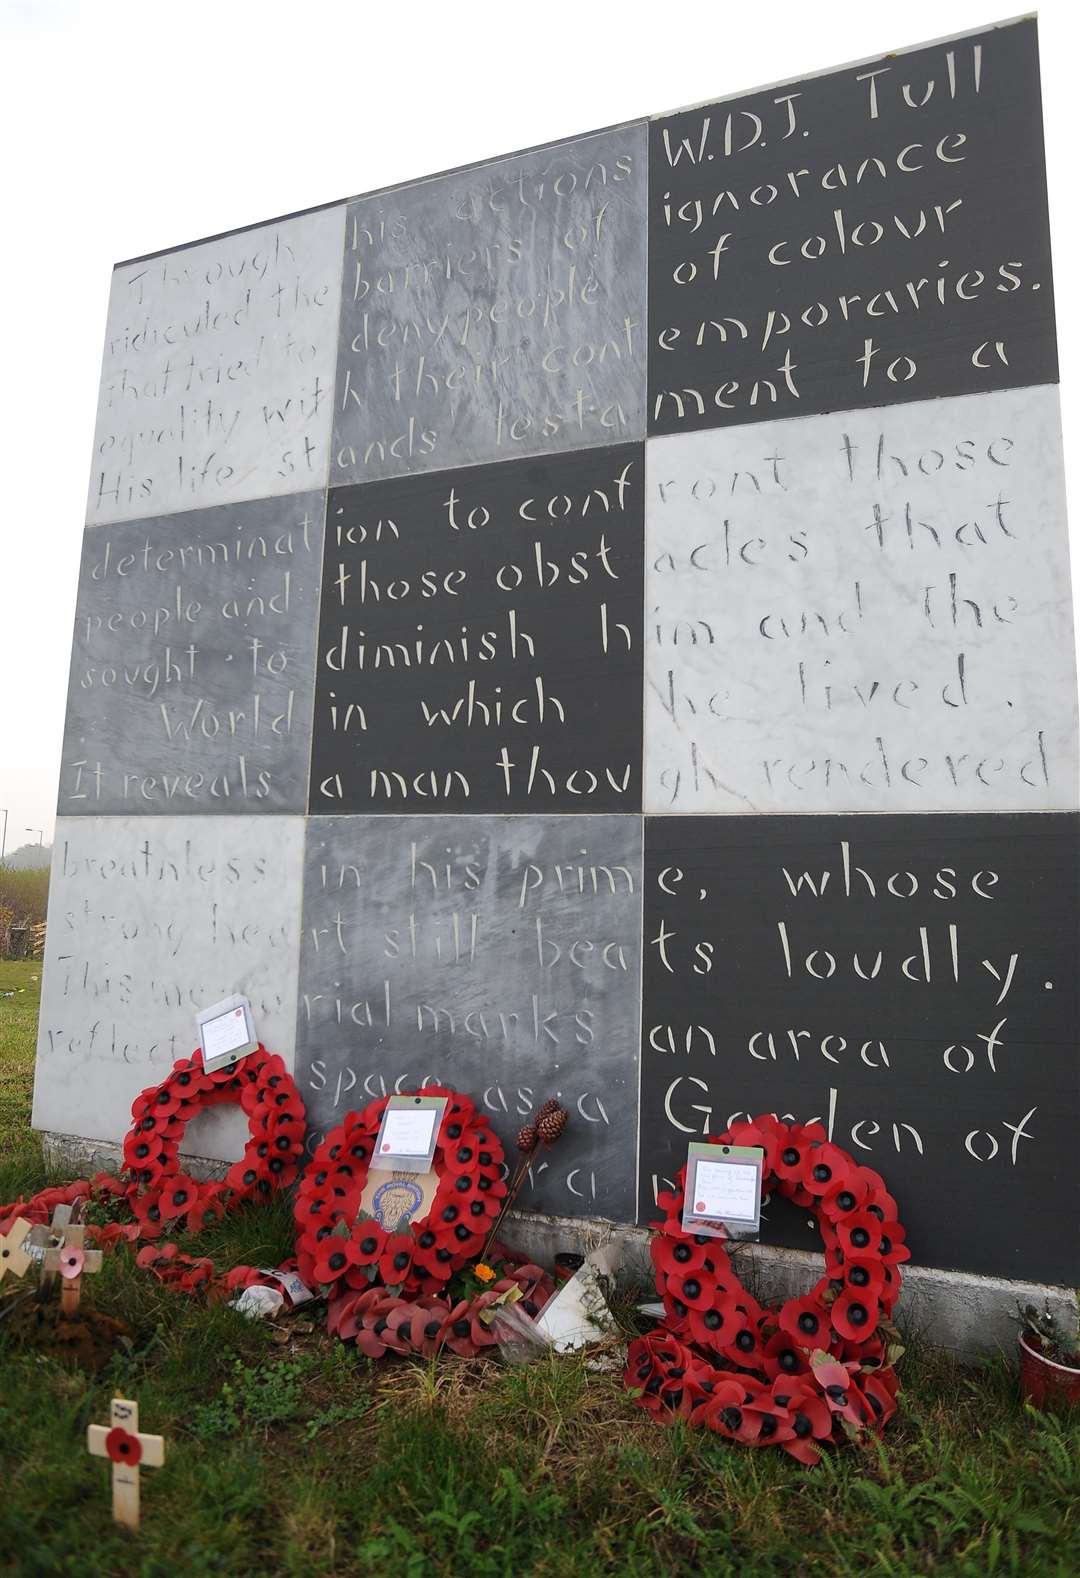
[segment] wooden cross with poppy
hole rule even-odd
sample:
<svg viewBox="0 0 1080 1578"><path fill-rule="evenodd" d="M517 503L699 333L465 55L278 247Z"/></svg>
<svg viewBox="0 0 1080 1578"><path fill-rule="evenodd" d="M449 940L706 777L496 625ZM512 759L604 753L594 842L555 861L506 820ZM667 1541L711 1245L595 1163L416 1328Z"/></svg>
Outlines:
<svg viewBox="0 0 1080 1578"><path fill-rule="evenodd" d="M61 1309L64 1314L73 1314L78 1308L81 1296L82 1275L100 1272L102 1261L102 1252L85 1248L85 1225L71 1222L72 1208L69 1204L55 1207L51 1225L32 1228L27 1241L45 1250L42 1262L42 1286L48 1288L58 1273L62 1280Z"/></svg>
<svg viewBox="0 0 1080 1578"><path fill-rule="evenodd" d="M87 1429L87 1448L92 1455L108 1458L112 1463L113 1517L115 1521L136 1530L140 1521L140 1467L160 1467L164 1464L165 1446L163 1436L140 1433L138 1425L138 1405L136 1401L112 1398L109 1427L90 1423Z"/></svg>
<svg viewBox="0 0 1080 1578"><path fill-rule="evenodd" d="M30 1221L18 1216L12 1224L6 1235L0 1235L0 1282L9 1273L18 1278L24 1274L32 1262L32 1258L27 1252L25 1246L31 1227Z"/></svg>

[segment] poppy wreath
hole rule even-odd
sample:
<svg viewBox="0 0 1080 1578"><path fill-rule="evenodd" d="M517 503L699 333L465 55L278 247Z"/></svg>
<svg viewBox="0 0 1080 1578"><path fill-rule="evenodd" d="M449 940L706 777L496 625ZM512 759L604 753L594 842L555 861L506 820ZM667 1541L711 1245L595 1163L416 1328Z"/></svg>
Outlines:
<svg viewBox="0 0 1080 1578"><path fill-rule="evenodd" d="M387 1352L431 1357L445 1348L463 1357L476 1357L497 1346L499 1339L492 1325L483 1319L483 1313L517 1287L522 1297L515 1306L534 1319L555 1290L551 1277L538 1266L525 1262L470 1300L422 1293L411 1297L391 1294L385 1287L371 1286L362 1291L347 1290L329 1301L327 1330L371 1358L382 1358Z"/></svg>
<svg viewBox="0 0 1080 1578"><path fill-rule="evenodd" d="M786 1124L767 1113L710 1138L710 1143L759 1147L763 1150L762 1197L775 1192L814 1213L825 1244L825 1274L810 1293L773 1308L763 1307L740 1282L723 1239L688 1233L682 1227L685 1168L679 1173L675 1189L657 1196L664 1215L650 1244L657 1286L666 1310L662 1327L630 1345L625 1381L644 1407L660 1419L684 1418L751 1445L778 1444L805 1464L816 1463L825 1440L880 1431L894 1411L897 1385L893 1364L901 1351L890 1317L900 1291L900 1264L909 1257L895 1202L879 1175L830 1142L821 1124Z"/></svg>
<svg viewBox="0 0 1080 1578"><path fill-rule="evenodd" d="M222 1217L226 1208L247 1199L264 1200L296 1178L303 1150L306 1117L303 1101L281 1058L271 1054L261 1045L239 1063L204 1073L200 1048L190 1058L179 1060L161 1084L142 1091L131 1106L133 1124L123 1145L124 1167L129 1179L128 1197L138 1223L138 1237L147 1241L161 1236L169 1226L196 1233L208 1217ZM179 1168L179 1149L188 1122L202 1110L226 1103L238 1103L248 1117L249 1135L243 1156L221 1180L197 1181Z"/></svg>
<svg viewBox="0 0 1080 1578"><path fill-rule="evenodd" d="M370 1163L388 1096L376 1099L360 1112L347 1114L343 1122L327 1135L304 1172L295 1201L296 1250L301 1278L311 1287L318 1285L332 1300L348 1290L366 1292L376 1285L409 1298L437 1293L481 1250L506 1194L503 1147L468 1097L438 1085L401 1093L448 1097L431 1164L440 1181L427 1217L411 1222L404 1232L388 1232L371 1216L358 1217Z"/></svg>

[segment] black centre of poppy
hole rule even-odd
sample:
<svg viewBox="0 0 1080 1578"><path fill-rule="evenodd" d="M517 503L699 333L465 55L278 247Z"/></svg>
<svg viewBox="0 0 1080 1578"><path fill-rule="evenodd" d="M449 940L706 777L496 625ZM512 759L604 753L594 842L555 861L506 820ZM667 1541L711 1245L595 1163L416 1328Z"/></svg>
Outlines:
<svg viewBox="0 0 1080 1578"><path fill-rule="evenodd" d="M880 1242L880 1250L883 1255L888 1255L892 1249L891 1240L887 1235L883 1235Z"/></svg>
<svg viewBox="0 0 1080 1578"><path fill-rule="evenodd" d="M455 1189L459 1192L464 1193L470 1191L470 1180L467 1176L463 1175L456 1180Z"/></svg>
<svg viewBox="0 0 1080 1578"><path fill-rule="evenodd" d="M328 1154L330 1160L336 1160L340 1153L341 1148L339 1144L336 1144L331 1147Z"/></svg>
<svg viewBox="0 0 1080 1578"><path fill-rule="evenodd" d="M389 1323L386 1319L381 1319L375 1324L374 1332L377 1337L380 1337L387 1328Z"/></svg>
<svg viewBox="0 0 1080 1578"><path fill-rule="evenodd" d="M883 1413L883 1407L879 1399L873 1393L867 1392L866 1396L875 1414L879 1416Z"/></svg>
<svg viewBox="0 0 1080 1578"><path fill-rule="evenodd" d="M360 1247L361 1253L369 1256L374 1254L378 1246L378 1241L376 1237L372 1236L368 1236L361 1240Z"/></svg>
<svg viewBox="0 0 1080 1578"><path fill-rule="evenodd" d="M181 1188L174 1190L173 1197L174 1203L181 1205L186 1204L189 1198L188 1190Z"/></svg>
<svg viewBox="0 0 1080 1578"><path fill-rule="evenodd" d="M685 1294L688 1299L693 1299L699 1297L701 1290L701 1283L695 1278L689 1278L684 1281L683 1285Z"/></svg>
<svg viewBox="0 0 1080 1578"><path fill-rule="evenodd" d="M331 1235L333 1230L328 1224L325 1224L319 1228L316 1234L316 1242L320 1242L325 1238Z"/></svg>
<svg viewBox="0 0 1080 1578"><path fill-rule="evenodd" d="M754 1334L748 1330L744 1329L738 1333L735 1342L738 1349L743 1352L747 1352L753 1349L754 1345Z"/></svg>
<svg viewBox="0 0 1080 1578"><path fill-rule="evenodd" d="M798 1325L801 1331L808 1334L813 1334L817 1332L819 1325L819 1320L817 1316L811 1312L807 1311L803 1311L798 1318Z"/></svg>
<svg viewBox="0 0 1080 1578"><path fill-rule="evenodd" d="M833 1384L826 1388L828 1397L838 1402L843 1406L847 1406L847 1394L845 1389L839 1384Z"/></svg>
<svg viewBox="0 0 1080 1578"><path fill-rule="evenodd" d="M148 1115L141 1120L140 1126L144 1132L153 1130L156 1126L156 1121L152 1116Z"/></svg>
<svg viewBox="0 0 1080 1578"><path fill-rule="evenodd" d="M440 1322L432 1320L428 1322L424 1328L424 1334L427 1339L434 1340L438 1336L440 1329Z"/></svg>
<svg viewBox="0 0 1080 1578"><path fill-rule="evenodd" d="M742 1419L741 1410L732 1406L728 1406L721 1411L721 1419L725 1427L734 1433L741 1427Z"/></svg>
<svg viewBox="0 0 1080 1578"><path fill-rule="evenodd" d="M436 1240L435 1234L430 1229L424 1231L420 1237L419 1241L421 1248L430 1248L435 1244Z"/></svg>
<svg viewBox="0 0 1080 1578"><path fill-rule="evenodd" d="M820 1183L825 1183L831 1178L832 1174L831 1168L825 1164L819 1163L813 1169L813 1176L815 1180Z"/></svg>
<svg viewBox="0 0 1080 1578"><path fill-rule="evenodd" d="M470 1214L477 1218L484 1214L484 1207L482 1202L474 1200L470 1206Z"/></svg>
<svg viewBox="0 0 1080 1578"><path fill-rule="evenodd" d="M690 1259L692 1253L689 1246L684 1243L677 1243L673 1251L674 1260L684 1263Z"/></svg>
<svg viewBox="0 0 1080 1578"><path fill-rule="evenodd" d="M837 1197L837 1203L841 1210L846 1211L850 1211L854 1207L856 1202L853 1194L849 1191L844 1190Z"/></svg>
<svg viewBox="0 0 1080 1578"><path fill-rule="evenodd" d="M470 1147L464 1146L457 1151L456 1157L457 1163L466 1164L472 1160L473 1152Z"/></svg>
<svg viewBox="0 0 1080 1578"><path fill-rule="evenodd" d="M251 1185L255 1180L257 1176L256 1170L252 1169L248 1169L244 1171L243 1180L246 1185Z"/></svg>
<svg viewBox="0 0 1080 1578"><path fill-rule="evenodd" d="M445 1208L442 1214L442 1219L446 1222L451 1223L457 1220L459 1213L458 1209L456 1205L451 1204Z"/></svg>
<svg viewBox="0 0 1080 1578"><path fill-rule="evenodd" d="M714 1389L714 1384L710 1381L707 1380L699 1382L700 1389L707 1394L711 1394Z"/></svg>
<svg viewBox="0 0 1080 1578"><path fill-rule="evenodd" d="M849 1304L848 1317L853 1326L860 1326L866 1323L869 1317L867 1309L862 1305L858 1303Z"/></svg>
<svg viewBox="0 0 1080 1578"><path fill-rule="evenodd" d="M454 1230L455 1236L459 1242L467 1242L472 1235L470 1230L466 1223L459 1223Z"/></svg>
<svg viewBox="0 0 1080 1578"><path fill-rule="evenodd" d="M148 1218L155 1223L160 1220L160 1211L157 1205L153 1205L148 1208L147 1213Z"/></svg>
<svg viewBox="0 0 1080 1578"><path fill-rule="evenodd" d="M668 1370L668 1379L681 1379L685 1374L685 1367L674 1367Z"/></svg>
<svg viewBox="0 0 1080 1578"><path fill-rule="evenodd" d="M884 1213L881 1207L876 1204L872 1204L867 1207L867 1214L871 1214L880 1221L884 1221Z"/></svg>
<svg viewBox="0 0 1080 1578"><path fill-rule="evenodd" d="M460 1137L462 1130L460 1123L454 1123L447 1126L446 1134L449 1139L455 1140Z"/></svg>
<svg viewBox="0 0 1080 1578"><path fill-rule="evenodd" d="M460 1319L455 1321L452 1328L455 1335L459 1337L465 1337L469 1335L471 1329L469 1321L465 1319Z"/></svg>
<svg viewBox="0 0 1080 1578"><path fill-rule="evenodd" d="M479 1191L486 1192L492 1187L492 1180L483 1174L477 1180L477 1187Z"/></svg>
<svg viewBox="0 0 1080 1578"><path fill-rule="evenodd" d="M794 1372L798 1367L798 1357L792 1349L783 1349L779 1356L779 1362L781 1369L788 1373Z"/></svg>
<svg viewBox="0 0 1080 1578"><path fill-rule="evenodd" d="M792 1147L786 1147L782 1154L782 1160L787 1167L796 1166L800 1159L799 1151Z"/></svg>
<svg viewBox="0 0 1080 1578"><path fill-rule="evenodd" d="M278 1137L275 1141L275 1147L280 1151L284 1152L290 1150L291 1142L288 1137L283 1135Z"/></svg>
<svg viewBox="0 0 1080 1578"><path fill-rule="evenodd" d="M760 1439L765 1440L769 1439L775 1434L777 1427L777 1421L774 1415L765 1415L762 1419L759 1435Z"/></svg>
<svg viewBox="0 0 1080 1578"><path fill-rule="evenodd" d="M180 1086L185 1087L191 1083L191 1076L190 1072L185 1071L177 1075L177 1082Z"/></svg>
<svg viewBox="0 0 1080 1578"><path fill-rule="evenodd" d="M869 1244L870 1240L869 1232L864 1227L856 1227L851 1234L851 1241L854 1246L858 1248L864 1248Z"/></svg>
<svg viewBox="0 0 1080 1578"><path fill-rule="evenodd" d="M531 1299L522 1299L522 1310L531 1317L535 1317L539 1311L539 1307L535 1301Z"/></svg>
<svg viewBox="0 0 1080 1578"><path fill-rule="evenodd" d="M852 1284L859 1287L864 1287L868 1285L870 1278L866 1267L856 1266L850 1269L849 1275L849 1279Z"/></svg>
<svg viewBox="0 0 1080 1578"><path fill-rule="evenodd" d="M491 1166L493 1159L492 1152L485 1150L479 1152L477 1160L481 1166Z"/></svg>
<svg viewBox="0 0 1080 1578"><path fill-rule="evenodd" d="M398 1336L400 1340L407 1342L410 1340L410 1326L408 1320L404 1320L398 1327Z"/></svg>
<svg viewBox="0 0 1080 1578"><path fill-rule="evenodd" d="M400 1251L395 1254L393 1261L393 1266L396 1271L404 1271L409 1264L410 1258L408 1252Z"/></svg>
<svg viewBox="0 0 1080 1578"><path fill-rule="evenodd" d="M261 1141L257 1147L257 1155L261 1158L265 1157L268 1153L269 1147L267 1142Z"/></svg>
<svg viewBox="0 0 1080 1578"><path fill-rule="evenodd" d="M167 1090L162 1089L156 1098L159 1105L166 1105L170 1100L170 1094Z"/></svg>
<svg viewBox="0 0 1080 1578"><path fill-rule="evenodd" d="M450 1251L444 1247L440 1247L436 1252L436 1260L442 1263L448 1262L452 1257Z"/></svg>
<svg viewBox="0 0 1080 1578"><path fill-rule="evenodd" d="M330 1255L328 1263L331 1270L338 1271L346 1265L347 1258L344 1252L336 1251Z"/></svg>
<svg viewBox="0 0 1080 1578"><path fill-rule="evenodd" d="M143 1142L136 1147L135 1153L138 1159L144 1159L150 1152L150 1147L147 1143Z"/></svg>
<svg viewBox="0 0 1080 1578"><path fill-rule="evenodd" d="M673 1302L676 1313L681 1318L685 1317L688 1312L688 1308L686 1304L676 1298Z"/></svg>
<svg viewBox="0 0 1080 1578"><path fill-rule="evenodd" d="M793 1423L794 1430L797 1437L803 1438L812 1433L812 1426L811 1422L807 1416L801 1412L796 1412Z"/></svg>
<svg viewBox="0 0 1080 1578"><path fill-rule="evenodd" d="M282 1171L284 1166L283 1160L279 1157L272 1157L268 1164L270 1172L276 1175Z"/></svg>
<svg viewBox="0 0 1080 1578"><path fill-rule="evenodd" d="M323 1170L315 1174L314 1182L317 1187L321 1187L326 1182L328 1175L327 1171Z"/></svg>
<svg viewBox="0 0 1080 1578"><path fill-rule="evenodd" d="M713 1331L718 1330L722 1324L722 1318L719 1312L715 1310L710 1310L705 1313L704 1320L704 1324L708 1330Z"/></svg>

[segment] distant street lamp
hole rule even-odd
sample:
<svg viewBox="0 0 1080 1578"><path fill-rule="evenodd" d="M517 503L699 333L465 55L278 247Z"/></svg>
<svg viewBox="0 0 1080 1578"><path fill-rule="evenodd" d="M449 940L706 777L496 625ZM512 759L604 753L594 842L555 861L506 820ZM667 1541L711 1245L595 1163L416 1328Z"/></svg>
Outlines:
<svg viewBox="0 0 1080 1578"><path fill-rule="evenodd" d="M38 834L38 843L40 847L43 843L43 829L37 829L27 826L24 830Z"/></svg>

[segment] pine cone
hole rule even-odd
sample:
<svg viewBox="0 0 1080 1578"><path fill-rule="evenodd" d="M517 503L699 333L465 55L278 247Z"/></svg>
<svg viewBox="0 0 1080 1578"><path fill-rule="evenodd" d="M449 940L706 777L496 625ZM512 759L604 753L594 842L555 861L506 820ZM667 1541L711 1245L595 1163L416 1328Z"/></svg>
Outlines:
<svg viewBox="0 0 1080 1578"><path fill-rule="evenodd" d="M519 1130L517 1138L517 1147L520 1152L527 1153L532 1151L536 1145L538 1136L536 1126L530 1122L525 1125Z"/></svg>
<svg viewBox="0 0 1080 1578"><path fill-rule="evenodd" d="M542 1118L558 1111L563 1110L558 1100L554 1098L550 1098L539 1108L538 1118Z"/></svg>
<svg viewBox="0 0 1080 1578"><path fill-rule="evenodd" d="M568 1112L556 1103L554 1111L542 1112L537 1124L537 1130L540 1138L546 1145L551 1146L558 1140L565 1128L569 1118Z"/></svg>

